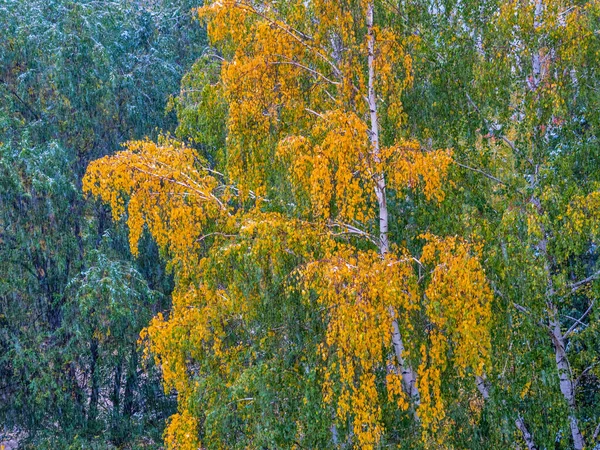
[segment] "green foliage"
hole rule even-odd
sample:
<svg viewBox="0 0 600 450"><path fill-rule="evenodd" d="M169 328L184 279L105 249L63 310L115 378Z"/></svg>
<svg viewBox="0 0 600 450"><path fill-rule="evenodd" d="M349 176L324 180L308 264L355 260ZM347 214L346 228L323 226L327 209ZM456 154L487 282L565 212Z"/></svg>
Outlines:
<svg viewBox="0 0 600 450"><path fill-rule="evenodd" d="M157 135L157 129L174 130L176 115L164 113L169 96L177 91L181 77L205 44L204 32L192 18L193 2L120 0L108 2L60 0L4 1L0 1L0 160L0 401L1 433L18 433L21 445L31 448L97 448L159 445L165 417L172 413L173 397L163 394L156 369L151 365L144 369L137 344L139 332L156 311L166 308L173 282L158 257L156 245L144 236L139 260L132 262L124 226L111 224L107 208L84 199L80 190L82 173L91 159L114 152L125 139Z"/></svg>
<svg viewBox="0 0 600 450"><path fill-rule="evenodd" d="M586 443L591 447L598 416L596 397L598 390L596 319L597 277L598 265L595 197L598 187L598 90L590 87L598 85L597 40L591 37L599 18L597 2L539 2L541 9L535 13L535 3L475 1L466 3L442 2L438 11L417 6L407 23L419 30L421 40L416 60L415 89L407 93L405 102L412 129L424 138L431 137L434 146L446 145L454 147L456 160L462 164L456 174L456 188L441 216L434 214L420 220L437 228L442 224L452 233L468 233L485 239L486 269L496 291L494 353L495 368L490 376L492 399L485 408L490 443L505 448L515 435L514 421L522 415L539 448L572 448L569 414L578 417ZM555 346L546 327L553 318L551 304L556 306L573 381L577 379L575 408L570 411L559 385ZM535 55L540 57L540 74L535 71Z"/></svg>
<svg viewBox="0 0 600 450"><path fill-rule="evenodd" d="M25 448L158 448L165 423L167 442L201 443L208 448L350 448L358 446L352 419L336 420L336 407L324 399L327 368L340 363L339 355L322 351L338 304L325 305L323 290L303 289L299 271L326 253L314 242L299 252L274 216L319 221L319 209L310 202L320 195L329 219L338 220L347 198L331 184L341 178L369 185L374 172L324 170L313 178L297 163L295 177L306 184L300 190L289 177L291 164L318 147L310 170L323 155L335 162L369 146L365 127L360 145L344 131L343 121L367 122L368 110L356 91L366 87L362 2L333 2L290 29L283 23L324 2L248 2L258 15L220 17L238 28L214 28L220 48L207 47L205 29L192 19L195 1L0 0L0 424L0 431L23 431ZM473 372L462 378L439 364L439 392L448 400L444 421L431 441L421 440L421 423L385 395L391 364L377 361L372 396L380 396L382 434L378 448L527 448L525 426L539 450L579 448L570 424L577 422L588 448L595 448L600 414L600 144L599 1L376 1L377 33L392 32L402 50L383 59L377 70L392 71L379 80L382 146L420 141L419 150L452 149L453 162L437 205L412 185L426 180L418 174L409 188L392 187L390 180L403 179L405 166L387 166L390 243L418 257L426 244L423 232L481 244L481 262L493 291L490 361L485 373L489 399L475 392ZM139 258L131 259L125 221L112 224L109 208L81 196L82 176L91 160L114 153L125 140L159 137L160 132L172 133L195 150L212 181L210 194L232 215L203 229L189 217L169 218L170 232L153 241L144 209L125 217L141 231ZM422 343L437 329L436 321L419 310L410 314L409 362L418 367ZM355 111L330 128L309 128L317 113L342 108ZM335 239L360 253L372 248L370 241L328 222L338 233ZM171 265L177 279L165 271L166 242L183 247L188 258ZM138 348L139 332L148 326L158 360L144 360ZM431 281L431 267L416 259L412 263L420 286ZM370 216L349 225L366 228L366 235L378 235L378 217ZM350 275L336 286L336 293L359 292ZM166 215L177 203L183 215L193 200L171 201L159 212ZM451 344L441 350L444 362L460 357ZM575 398L569 401L558 376L572 383ZM352 21L341 33L321 31L341 25L343 17ZM341 396L340 377L333 377L332 398ZM332 66L342 63L349 76L342 80ZM423 295L418 306L441 307ZM364 205L372 210L376 200L369 190ZM179 390L178 415L166 422L176 411L173 387ZM295 134L295 139L278 148L282 136ZM244 211L256 215L254 223L241 220ZM276 19L258 26L260 13ZM568 365L568 372L557 366L558 356ZM311 230L293 231L310 240Z"/></svg>

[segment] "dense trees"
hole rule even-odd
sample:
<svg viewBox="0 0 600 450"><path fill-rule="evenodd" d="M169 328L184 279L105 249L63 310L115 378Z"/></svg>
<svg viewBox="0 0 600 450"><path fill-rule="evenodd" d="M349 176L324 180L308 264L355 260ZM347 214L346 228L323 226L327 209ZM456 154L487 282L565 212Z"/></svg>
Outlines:
<svg viewBox="0 0 600 450"><path fill-rule="evenodd" d="M221 1L200 10L217 51L203 63L205 75L186 78L178 104L180 137L199 142L206 159L175 143L137 143L126 152L92 165L85 188L109 201L119 216L127 199L132 246L144 225L174 261L177 303L169 318L157 317L146 332L166 382L179 391L179 414L172 418L166 437L171 446L197 445L194 428L206 446L258 446L268 407L255 398L269 391L268 372L287 370L296 374L287 391L296 398L278 417L291 428L287 436L270 430L266 446L415 446L415 432L424 446L501 447L518 440L530 447L551 445L583 447L584 433L594 438L594 409L579 410L575 392L583 378L594 384L596 353L585 351L594 342L593 311L594 252L593 163L583 183L569 172L581 157L593 161L592 119L577 113L577 102L595 102L595 95L583 83L595 84L593 28L596 20L595 4L440 4L433 8L373 2L287 2L283 5ZM267 301L272 309L286 309L288 304L320 312L304 322L316 343L299 342L304 357L285 370L263 353L270 340L288 348L290 324L270 325L269 317L255 316ZM312 406L320 432L306 433L301 417ZM569 340L577 343L579 368L571 361ZM260 276L236 278L250 270L246 265L261 267ZM310 380L324 386L318 395L304 384ZM200 92L190 109L190 87ZM592 386L584 401L594 405ZM582 432L580 414L590 425ZM221 395L207 395L217 384ZM220 261L242 252L226 265Z"/></svg>
<svg viewBox="0 0 600 450"><path fill-rule="evenodd" d="M455 151L465 165L484 172L488 180L478 179L478 190L485 195L473 197L478 213L469 218L470 225L486 236L489 268L501 312L496 345L497 383L492 384L492 395L515 408L517 426L526 437L525 424L534 432L526 446L592 447L598 434L597 383L595 344L594 306L596 294L597 265L594 224L599 213L589 202L597 189L597 89L597 62L598 42L593 38L598 22L597 2L573 3L545 1L528 3L512 2L496 6L479 3L434 14L435 20L451 33L445 44L452 54L465 56L461 60L440 53L438 36L424 37L424 43L438 55L423 63L425 84L437 85L435 92L453 93L446 105L438 103L436 109L464 110L465 114L439 114L443 121L431 137L446 142L451 135ZM439 71L451 68L457 78L449 79ZM425 17L423 30L432 18ZM488 408L496 415L501 408ZM483 184L489 184L488 192L481 189Z"/></svg>
<svg viewBox="0 0 600 450"><path fill-rule="evenodd" d="M209 22L209 33L221 52L221 79L212 89L221 90L228 103L224 162L225 175L214 171L194 151L167 141L158 146L149 142L131 143L128 150L91 164L83 188L109 202L116 216L123 214L126 201L132 251L144 226L169 255L176 274L175 306L168 319L158 316L146 331L151 349L161 366L166 385L179 392L179 413L172 418L166 436L169 446L198 446L188 434L200 424L209 434L208 445L244 446L257 444L253 429L263 426L263 407L251 415L238 411L236 395L254 403L253 391L235 384L250 377L262 386L268 381L254 371L257 365L271 373L273 361L262 359L261 341L245 335L264 290L276 290L278 305L300 302L301 308L319 306L322 337L302 352L314 355L311 361L285 368L304 380L299 389L289 386L296 403L329 411L320 433L306 435L301 422L292 423L287 437L267 432L267 446L288 446L306 439L309 446L340 445L344 441L368 448L398 439L384 436L384 425L394 423L382 410L389 407L393 417L417 417L417 429L425 445L441 444L449 394L442 391L442 374L447 370L470 380L471 392L482 378L489 353L490 292L475 250L464 241L425 235L420 267L406 249L390 242L388 196L413 198L410 190L422 190L425 201L443 201L443 184L451 158L451 151L426 151L402 135L403 112L399 94L412 83L411 57L404 49L408 41L388 24L393 15L383 15L376 25L374 3L304 4L289 3L284 10L233 2L208 6L199 11ZM279 261L253 280L236 280L235 272L244 270L237 261L206 272L204 268L241 249L253 266L264 267L264 259ZM240 424L226 433L211 434L215 412L223 409L223 397L232 400L221 414ZM216 384L229 387L221 396L205 397L218 366L225 377ZM309 401L308 380L323 384L324 390ZM288 337L285 331L268 335L283 348ZM296 258L295 264L278 265L288 251ZM299 413L294 403L281 412L281 417ZM253 325L264 332L271 326L264 319ZM247 229L257 236L240 247L239 240L248 241ZM255 348L242 361L244 347ZM266 254L263 240L272 241ZM223 340L230 333L239 338ZM401 414L410 407L412 415Z"/></svg>
<svg viewBox="0 0 600 450"><path fill-rule="evenodd" d="M172 399L162 394L155 369L143 373L137 342L139 332L155 312L166 307L172 282L159 261L155 244L146 239L139 261L131 261L123 227L110 225L110 212L103 206L83 199L80 180L90 160L115 151L123 140L155 134L156 127L171 129L175 116L163 114L170 94L176 93L181 77L204 44L203 32L191 18L191 4L163 1L144 4L135 1L83 2L57 1L0 1L0 227L0 423L0 444L5 434L18 436L21 445L39 448L85 447L92 442L105 447L144 440L159 442L164 419L172 409Z"/></svg>
<svg viewBox="0 0 600 450"><path fill-rule="evenodd" d="M37 3L32 14L22 14L16 2L1 7L9 38L2 42L4 65L1 71L0 252L8 264L0 268L2 395L13 403L2 410L8 427L25 431L38 446L132 445L138 435L153 439L166 421L164 440L167 448L555 448L595 448L600 434L598 320L598 171L600 3L559 0L399 2L383 0L240 1L220 0L193 11L202 24L191 24L175 2ZM165 102L185 69L178 95ZM166 395L156 390L158 367ZM205 28L211 44L203 48ZM176 408L168 399L176 391Z"/></svg>

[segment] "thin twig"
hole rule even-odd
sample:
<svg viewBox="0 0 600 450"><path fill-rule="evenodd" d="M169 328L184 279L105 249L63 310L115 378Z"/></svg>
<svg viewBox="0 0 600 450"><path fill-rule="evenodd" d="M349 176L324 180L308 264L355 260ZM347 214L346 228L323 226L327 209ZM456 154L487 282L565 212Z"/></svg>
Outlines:
<svg viewBox="0 0 600 450"><path fill-rule="evenodd" d="M584 279L574 283L570 284L569 286L571 289L571 293L575 292L577 290L582 286L590 282L599 278L600 278L600 271L599 271Z"/></svg>
<svg viewBox="0 0 600 450"><path fill-rule="evenodd" d="M599 364L600 364L600 362L597 362L589 366L585 369L582 372L574 382L574 387L577 387L582 377L590 371Z"/></svg>
<svg viewBox="0 0 600 450"><path fill-rule="evenodd" d="M571 333L574 331L578 323L584 325L585 325L582 321L591 311L595 303L595 300L592 300L588 308L582 315L579 319L575 319L571 317L568 317L571 319L576 321L576 323L571 326L564 335L565 338Z"/></svg>
<svg viewBox="0 0 600 450"><path fill-rule="evenodd" d="M213 232L202 236L196 240L199 242L200 242L209 237L214 235L219 236L233 238L238 237L238 235L227 234L219 232Z"/></svg>
<svg viewBox="0 0 600 450"><path fill-rule="evenodd" d="M267 64L287 65L291 65L300 68L309 72L316 76L321 78L331 84L336 85L340 85L340 82L334 81L327 77L321 73L307 66L292 60L285 61L272 61ZM283 57L283 55L274 55L279 57Z"/></svg>
<svg viewBox="0 0 600 450"><path fill-rule="evenodd" d="M492 175L485 172L480 169L471 167L463 164L455 160L454 159L454 163L463 168L479 173L492 180L503 185L508 186L508 184Z"/></svg>

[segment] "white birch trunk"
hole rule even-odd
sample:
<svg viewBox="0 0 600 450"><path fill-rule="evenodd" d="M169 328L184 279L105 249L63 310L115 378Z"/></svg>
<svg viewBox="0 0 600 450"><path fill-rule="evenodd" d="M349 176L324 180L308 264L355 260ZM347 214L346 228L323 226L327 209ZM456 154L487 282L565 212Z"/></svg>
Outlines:
<svg viewBox="0 0 600 450"><path fill-rule="evenodd" d="M538 450L532 435L529 431L522 417L519 416L515 422L517 428L521 434L527 446L528 450ZM486 381L486 377L484 373L482 376L476 376L476 384L477 388L486 402L489 400L490 396L488 383Z"/></svg>
<svg viewBox="0 0 600 450"><path fill-rule="evenodd" d="M417 383L416 373L414 371L406 362L403 357L404 347L397 320L395 318L392 322L393 329L392 340L396 358L401 369L402 380L404 389L409 398L416 407L420 404L420 398Z"/></svg>
<svg viewBox="0 0 600 450"><path fill-rule="evenodd" d="M370 116L371 127L370 128L370 139L372 147L373 157L376 163L380 163L380 152L379 129L376 94L374 85L375 81L374 52L375 39L373 27L373 2L369 2L367 9L368 47L368 96L367 98ZM386 196L386 185L384 173L377 173L375 176L375 191L378 203L379 211L379 249L382 256L389 251L389 239L388 235L389 223Z"/></svg>
<svg viewBox="0 0 600 450"><path fill-rule="evenodd" d="M565 338L562 332L557 308L553 301L554 291L551 272L550 260L547 250L547 240L545 231L542 229L544 236L538 244L538 249L543 257L547 281L546 303L547 309L549 330L554 348L556 365L559 378L560 390L569 407L569 417L571 433L575 450L583 450L585 445L576 415L575 392L575 387L567 355ZM541 60L541 43L538 39L538 48L532 51L532 91L537 89L544 75ZM534 21L534 31L543 25L543 13L544 7L543 0L535 0ZM531 202L536 208L541 216L541 203L538 198L532 197Z"/></svg>
<svg viewBox="0 0 600 450"><path fill-rule="evenodd" d="M374 51L375 43L373 24L374 7L373 2L369 2L367 6L368 52L368 90L367 99L370 117L370 130L369 135L372 148L372 155L376 163L380 163L380 152L379 129L375 83ZM396 358L401 370L404 388L407 394L414 404L418 406L420 399L418 390L416 373L403 357L404 347L397 320L393 310L390 310L393 325L392 342ZM375 191L378 203L379 213L379 251L382 256L389 252L389 220L386 197L386 185L384 173L377 173L375 177Z"/></svg>
<svg viewBox="0 0 600 450"><path fill-rule="evenodd" d="M532 74L531 89L536 90L541 80L542 75L541 56L539 50L537 51L533 51L532 58ZM536 0L535 6L534 17L534 33L542 25L541 18L542 20L543 5L542 0Z"/></svg>
<svg viewBox="0 0 600 450"><path fill-rule="evenodd" d="M566 351L566 345L564 336L562 332L560 322L558 319L558 312L555 305L550 301L548 301L550 331L555 351L555 359L558 373L561 392L569 407L569 415L570 427L575 450L582 450L585 445L583 437L579 428L578 420L575 414L575 387Z"/></svg>
<svg viewBox="0 0 600 450"><path fill-rule="evenodd" d="M569 417L571 433L575 450L583 450L585 443L579 427L579 423L576 416L575 385L571 371L570 365L566 351L566 341L561 329L558 310L553 301L553 297L555 293L553 285L550 264L550 260L547 250L547 241L545 229L541 228L544 235L543 239L538 243L538 249L544 260L544 268L547 280L546 304L548 319L548 327L554 349L556 365L559 378L559 383L561 392L568 405L569 411ZM534 197L532 201L539 213L541 213L541 205L540 200Z"/></svg>
<svg viewBox="0 0 600 450"><path fill-rule="evenodd" d="M486 382L486 378L484 373L482 376L477 375L476 378L476 384L477 388L482 396L486 401L488 400L490 396L489 392L489 388Z"/></svg>
<svg viewBox="0 0 600 450"><path fill-rule="evenodd" d="M515 422L517 427L521 433L522 436L527 446L528 450L536 450L539 448L535 444L532 434L528 430L522 417L518 417Z"/></svg>

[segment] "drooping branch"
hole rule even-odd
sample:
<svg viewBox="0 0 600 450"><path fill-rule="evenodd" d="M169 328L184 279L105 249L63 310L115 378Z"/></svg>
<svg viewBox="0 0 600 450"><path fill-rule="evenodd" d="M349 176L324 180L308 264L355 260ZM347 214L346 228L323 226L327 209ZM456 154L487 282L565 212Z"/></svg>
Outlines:
<svg viewBox="0 0 600 450"><path fill-rule="evenodd" d="M460 167L479 173L492 180L498 183L507 186L509 185L505 182L492 175L485 172L480 169L471 167L461 163L455 160L453 160L454 163Z"/></svg>
<svg viewBox="0 0 600 450"><path fill-rule="evenodd" d="M281 30L287 34L303 46L310 50L330 66L337 77L343 78L341 70L328 58L319 49L308 43L314 39L301 32L291 27L287 24L283 24L280 22L269 17L265 14L259 11L254 7L247 3L241 2L237 5L242 9L252 13L267 21L271 26Z"/></svg>
<svg viewBox="0 0 600 450"><path fill-rule="evenodd" d="M8 83L4 79L0 78L0 84L4 85L7 91L12 95L23 105L24 105L28 112L37 120L41 120L41 118L39 114L34 110L32 106L28 103L14 90L10 88Z"/></svg>
<svg viewBox="0 0 600 450"><path fill-rule="evenodd" d="M332 80L318 71L296 61L290 60L284 61L272 61L267 64L274 65L291 65L297 67L310 73L318 78L320 78L329 83L335 85L340 85L341 83L337 81ZM274 55L280 57L283 55Z"/></svg>

